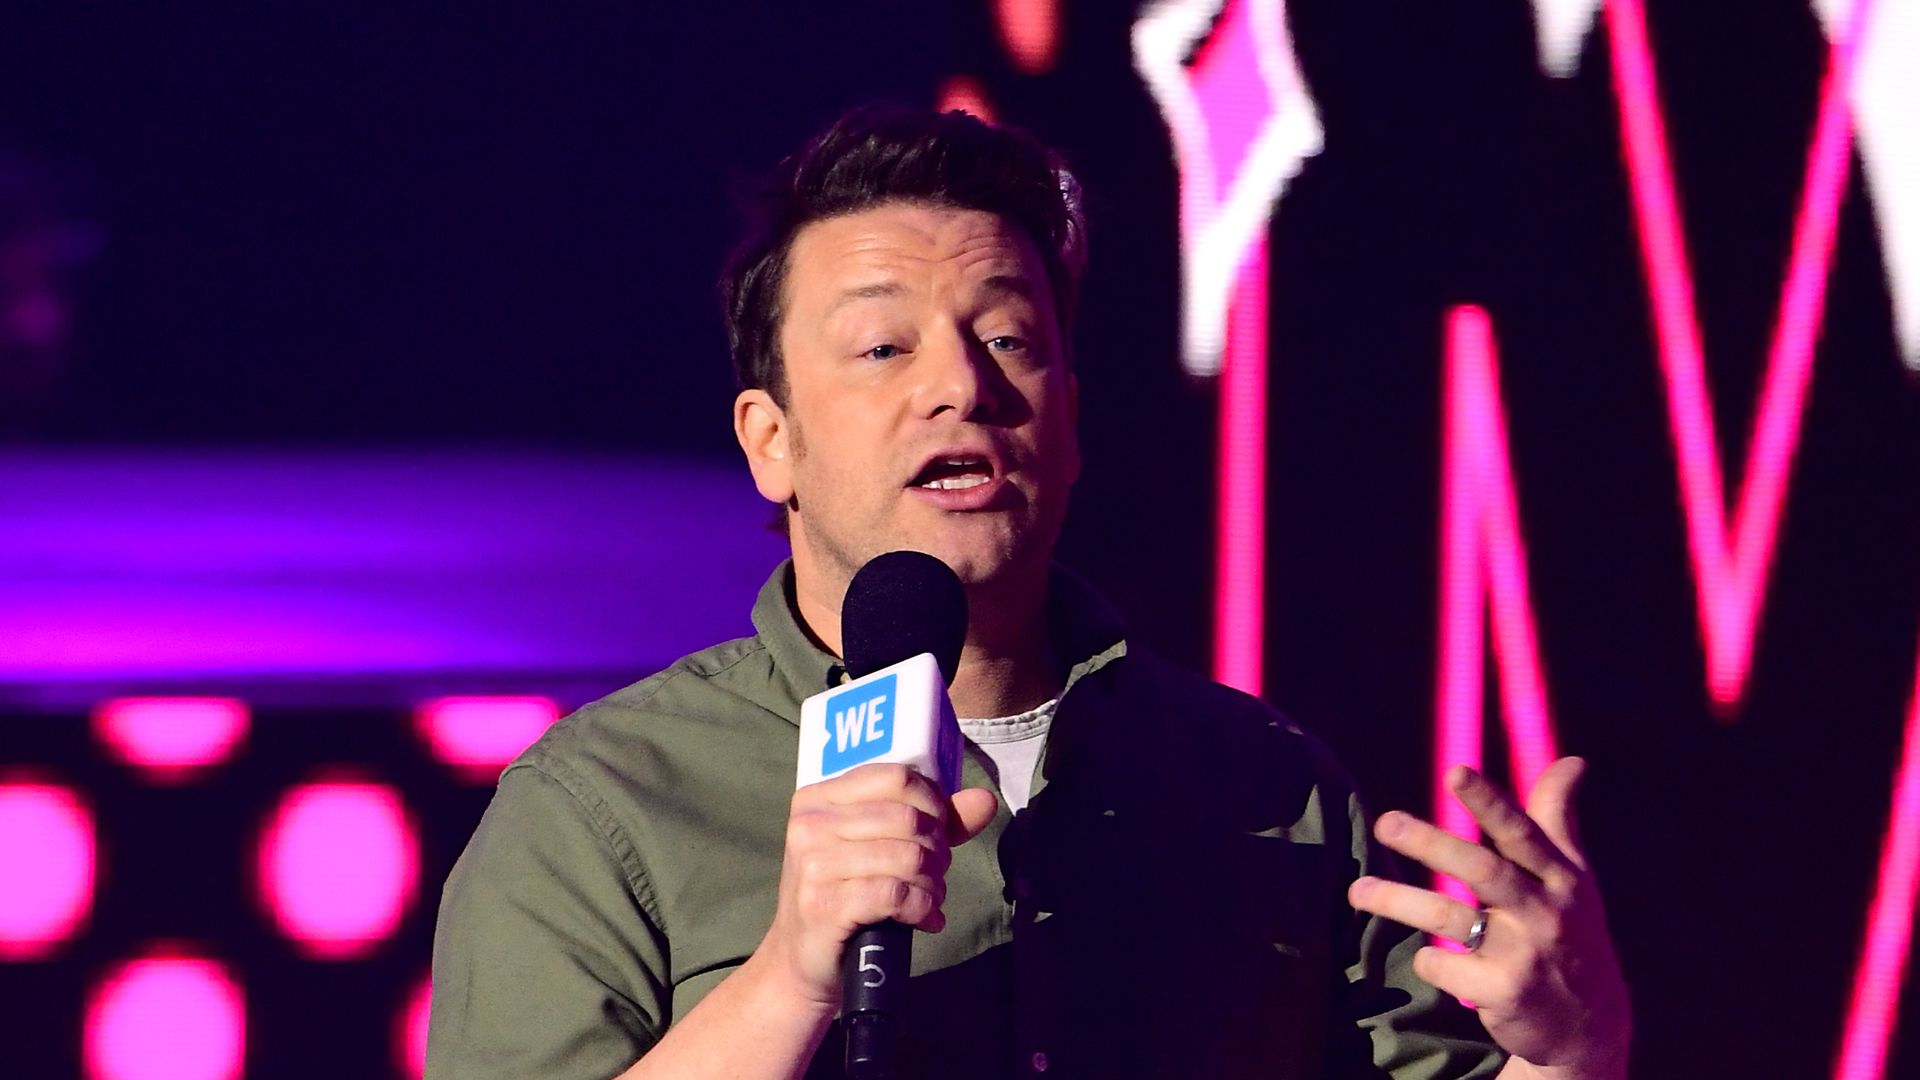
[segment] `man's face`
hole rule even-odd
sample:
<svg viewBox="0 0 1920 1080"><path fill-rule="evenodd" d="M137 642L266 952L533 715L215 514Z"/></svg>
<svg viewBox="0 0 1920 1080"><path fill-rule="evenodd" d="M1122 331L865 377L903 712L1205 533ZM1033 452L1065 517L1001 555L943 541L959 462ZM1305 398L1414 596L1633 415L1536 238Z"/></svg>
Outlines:
<svg viewBox="0 0 1920 1080"><path fill-rule="evenodd" d="M1010 570L1043 571L1064 518L1069 487L1078 474L1074 383L1066 367L1049 280L1034 244L1016 227L982 211L893 203L808 225L792 241L785 283L785 315L779 334L788 391L784 410L762 391L747 391L736 404L736 427L763 496L797 505L790 519L796 566L830 586L841 586L868 558L905 547L939 556L968 584L998 581Z"/></svg>

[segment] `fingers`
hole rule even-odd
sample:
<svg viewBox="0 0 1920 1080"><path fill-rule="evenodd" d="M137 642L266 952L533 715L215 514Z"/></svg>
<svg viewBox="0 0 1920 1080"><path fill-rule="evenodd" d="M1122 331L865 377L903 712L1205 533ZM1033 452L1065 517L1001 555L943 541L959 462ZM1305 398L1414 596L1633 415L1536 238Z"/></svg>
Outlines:
<svg viewBox="0 0 1920 1080"><path fill-rule="evenodd" d="M1461 941L1466 939L1479 915L1477 909L1434 891L1372 877L1360 877L1348 889L1348 900L1356 909L1385 917L1430 934Z"/></svg>
<svg viewBox="0 0 1920 1080"><path fill-rule="evenodd" d="M965 791L951 801L930 782L905 766L876 763L796 791L788 821L783 893L791 887L792 908L806 926L835 929L826 944L834 945L855 927L892 918L931 931L943 927L944 876L951 863L951 835L969 839L991 820L996 804L992 793L982 790Z"/></svg>
<svg viewBox="0 0 1920 1080"><path fill-rule="evenodd" d="M1577 868L1534 819L1525 812L1505 793L1475 770L1456 765L1447 775L1448 786L1474 816L1498 851L1519 866L1557 890L1571 887ZM1567 782L1556 777L1553 782L1563 785Z"/></svg>
<svg viewBox="0 0 1920 1080"><path fill-rule="evenodd" d="M1514 994L1512 977L1474 953L1454 952L1434 946L1426 946L1419 949L1414 956L1413 969L1417 976L1453 997L1480 1005L1511 1000Z"/></svg>
<svg viewBox="0 0 1920 1080"><path fill-rule="evenodd" d="M1374 828L1383 843L1471 886L1489 921L1483 945L1470 954L1429 946L1415 952L1414 974L1448 994L1472 1003L1490 1035L1518 1061L1566 1063L1566 1072L1588 1075L1587 1062L1605 1066L1592 1075L1616 1075L1631 1037L1631 1011L1599 897L1578 844L1571 799L1586 764L1576 757L1553 762L1535 784L1525 812L1477 772L1460 766L1449 771L1447 783L1485 831L1495 850L1474 845L1404 813L1384 814ZM1353 907L1431 934L1461 942L1470 935L1479 911L1434 891L1363 877L1348 889Z"/></svg>
<svg viewBox="0 0 1920 1080"><path fill-rule="evenodd" d="M841 993L840 965L846 940L859 927L892 919L928 932L944 929L945 875L951 863L949 835L973 836L993 814L993 797L987 792L962 793L950 801L943 791L902 764L870 764L797 790L790 804L777 902L771 927L755 953L806 1000L823 1005L838 1004Z"/></svg>
<svg viewBox="0 0 1920 1080"><path fill-rule="evenodd" d="M997 812L998 800L992 791L984 788L968 788L957 792L951 799L951 812L947 819L947 838L950 844L957 846L974 838L990 824Z"/></svg>
<svg viewBox="0 0 1920 1080"><path fill-rule="evenodd" d="M800 888L815 898L838 896L841 884L862 879L891 880L922 889L935 897L935 907L944 896L944 875L951 863L951 850L937 830L941 826L912 809L895 804L876 804L797 816L789 822L786 861ZM903 822L917 818L922 824L916 828L903 826Z"/></svg>
<svg viewBox="0 0 1920 1080"><path fill-rule="evenodd" d="M900 840L916 840L930 848L938 846L947 827L943 822L910 805L890 802L876 802L809 811L795 811L790 820L790 830L803 834L798 838L817 843L833 840L853 841Z"/></svg>
<svg viewBox="0 0 1920 1080"><path fill-rule="evenodd" d="M938 820L945 820L948 801L932 782L904 764L874 763L855 768L842 775L801 788L795 795L795 810L820 805L841 806L873 802L903 802Z"/></svg>
<svg viewBox="0 0 1920 1080"><path fill-rule="evenodd" d="M1454 835L1404 812L1394 811L1381 816L1375 824L1375 835L1390 848L1419 862L1436 872L1456 878L1468 886L1486 904L1503 906L1520 906L1534 899L1541 888L1540 883L1498 853Z"/></svg>
<svg viewBox="0 0 1920 1080"><path fill-rule="evenodd" d="M890 875L823 882L803 890L801 901L818 920L834 924L842 941L860 927L893 920L933 933L944 927L944 888L937 881L905 880Z"/></svg>
<svg viewBox="0 0 1920 1080"><path fill-rule="evenodd" d="M930 915L939 914L945 897L944 873L948 862L943 851L937 858L915 843L899 842L850 845L843 849L844 861L821 875L826 910L835 911L846 930L892 918L911 926L923 925Z"/></svg>
<svg viewBox="0 0 1920 1080"><path fill-rule="evenodd" d="M1579 757L1566 757L1553 762L1538 778L1528 800L1527 812L1572 864L1584 871L1590 869L1579 843L1577 822L1573 807L1573 798L1577 784L1585 775L1587 762Z"/></svg>
<svg viewBox="0 0 1920 1080"><path fill-rule="evenodd" d="M951 862L950 850L946 846L930 847L916 840L882 839L862 843L839 845L826 852L811 855L807 870L808 876L817 880L873 877L896 879L921 886L934 893L943 894L942 879Z"/></svg>

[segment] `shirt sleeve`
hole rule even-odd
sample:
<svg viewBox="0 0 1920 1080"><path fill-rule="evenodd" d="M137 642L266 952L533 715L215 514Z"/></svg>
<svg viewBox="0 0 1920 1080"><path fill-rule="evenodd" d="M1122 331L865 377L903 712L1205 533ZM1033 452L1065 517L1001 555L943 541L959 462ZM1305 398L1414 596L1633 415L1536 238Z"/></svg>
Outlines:
<svg viewBox="0 0 1920 1080"><path fill-rule="evenodd" d="M1478 1080L1498 1074L1507 1057L1491 1040L1474 1012L1413 973L1413 956L1426 942L1423 933L1393 921L1353 910L1344 903L1347 880L1340 882L1338 903L1348 919L1339 945L1347 963L1331 1016L1336 1029L1330 1035L1330 1074L1346 1080ZM1331 807L1345 803L1345 830L1357 876L1370 875L1396 880L1407 880L1399 859L1372 839L1370 821L1348 781L1323 790Z"/></svg>
<svg viewBox="0 0 1920 1080"><path fill-rule="evenodd" d="M436 925L426 1080L468 1080L538 1076L555 1080L604 1080L625 1070L655 1043L665 1027L669 1000L665 947L634 852L583 783L561 766L517 764L504 772L493 800L446 883Z"/></svg>

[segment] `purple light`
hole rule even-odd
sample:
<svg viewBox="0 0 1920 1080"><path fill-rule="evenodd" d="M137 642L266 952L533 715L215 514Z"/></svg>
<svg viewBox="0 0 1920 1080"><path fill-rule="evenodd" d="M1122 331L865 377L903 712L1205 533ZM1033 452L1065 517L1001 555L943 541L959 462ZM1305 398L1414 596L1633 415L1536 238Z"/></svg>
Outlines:
<svg viewBox="0 0 1920 1080"><path fill-rule="evenodd" d="M256 689L354 683L397 687L381 699L418 699L417 687L468 686L475 671L505 686L557 690L609 685L709 643L749 632L748 611L758 585L786 552L784 542L764 529L765 506L738 465L530 453L39 452L0 451L0 472L7 476L7 523L0 544L0 697L89 708L121 687L245 682L255 706L265 700Z"/></svg>
<svg viewBox="0 0 1920 1080"><path fill-rule="evenodd" d="M280 930L316 959L338 960L363 956L392 935L415 895L419 873L418 839L398 793L382 783L322 782L290 789L270 817L263 833L259 862L261 895Z"/></svg>
<svg viewBox="0 0 1920 1080"><path fill-rule="evenodd" d="M95 988L87 1007L84 1034L85 1071L89 1080L234 1080L241 1075L245 1046L245 1009L241 990L220 964L206 959L169 955L156 955L126 963Z"/></svg>
<svg viewBox="0 0 1920 1080"><path fill-rule="evenodd" d="M226 760L247 731L250 717L245 703L229 698L131 698L106 701L93 714L95 736L119 759L138 768L151 779L161 783L178 783Z"/></svg>
<svg viewBox="0 0 1920 1080"><path fill-rule="evenodd" d="M42 958L73 936L91 911L96 874L95 836L91 815L74 791L50 783L0 782L0 866L6 867L6 884L0 888L0 960L25 960Z"/></svg>

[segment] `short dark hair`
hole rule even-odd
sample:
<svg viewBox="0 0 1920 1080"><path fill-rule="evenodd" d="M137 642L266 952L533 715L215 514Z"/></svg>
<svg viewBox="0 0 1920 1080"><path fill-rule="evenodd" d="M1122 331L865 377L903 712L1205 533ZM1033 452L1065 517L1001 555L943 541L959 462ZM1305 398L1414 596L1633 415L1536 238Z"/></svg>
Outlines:
<svg viewBox="0 0 1920 1080"><path fill-rule="evenodd" d="M1066 350L1085 257L1085 226L1078 183L1055 152L1021 129L987 123L961 111L943 113L880 103L851 110L779 166L755 210L747 236L730 258L719 285L736 382L740 389L765 388L784 408L787 386L778 338L784 314L784 282L792 241L802 228L813 222L900 202L985 211L999 216L1023 230L1040 250L1055 303L1062 346Z"/></svg>

